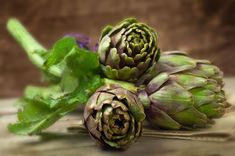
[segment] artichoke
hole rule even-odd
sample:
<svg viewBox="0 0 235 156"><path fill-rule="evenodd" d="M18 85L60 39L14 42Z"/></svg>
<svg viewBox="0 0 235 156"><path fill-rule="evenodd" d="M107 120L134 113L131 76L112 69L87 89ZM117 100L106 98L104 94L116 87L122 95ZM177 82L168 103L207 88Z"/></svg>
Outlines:
<svg viewBox="0 0 235 156"><path fill-rule="evenodd" d="M101 145L105 147L109 147L117 149L126 149L131 143L135 142L140 135L142 131L142 122L145 118L144 109L136 94L133 93L117 85L105 85L97 90L90 98L87 103L85 107L84 114L84 121L85 125L89 132L90 136L94 139Z"/></svg>
<svg viewBox="0 0 235 156"><path fill-rule="evenodd" d="M137 22L137 20L132 18L128 18L117 25L113 27L111 26L107 26L103 29L99 43L98 49L98 53L100 57L101 66L105 75L109 78L113 79L126 81L133 82L135 81L148 70L150 70L159 58L160 54L160 51L157 45L157 36L153 29L142 23Z"/></svg>
<svg viewBox="0 0 235 156"><path fill-rule="evenodd" d="M151 74L153 77L147 84L145 88L139 90L138 96L144 105L147 119L152 125L160 128L171 129L188 129L204 127L210 123L211 119L221 117L224 113L227 105L224 92L222 89L223 85L223 80L222 82L223 74L219 69L206 60L198 60L188 57L186 53L177 51L168 52L162 53L161 57L155 67L154 73L144 76L146 81Z"/></svg>

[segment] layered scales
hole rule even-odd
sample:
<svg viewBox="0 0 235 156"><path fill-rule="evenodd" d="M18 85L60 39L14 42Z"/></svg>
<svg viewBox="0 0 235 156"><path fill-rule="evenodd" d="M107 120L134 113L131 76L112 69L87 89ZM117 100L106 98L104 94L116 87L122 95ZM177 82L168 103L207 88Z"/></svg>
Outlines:
<svg viewBox="0 0 235 156"><path fill-rule="evenodd" d="M134 142L140 137L142 129L142 122L145 118L144 109L136 94L116 85L105 85L97 90L90 98L87 103L85 107L84 114L84 122L92 138L93 138L101 145L114 148L124 149L130 146L130 144Z"/></svg>
<svg viewBox="0 0 235 156"><path fill-rule="evenodd" d="M222 80L223 76L222 72L215 66L206 60L198 60L188 57L186 53L177 51L168 52L162 53L161 57L151 74L143 76L141 81L147 81L147 84L145 88L139 91L139 97L143 103L145 108L148 121L154 126L169 129L194 128L205 127L211 118L217 118L223 115L228 104L226 102L224 91L222 90L223 84Z"/></svg>
<svg viewBox="0 0 235 156"><path fill-rule="evenodd" d="M110 26L106 26L102 32L100 40L98 49L98 53L100 57L101 66L105 75L109 78L114 79L132 82L136 81L142 75L150 68L156 63L160 55L160 51L157 45L157 36L154 30L146 25L142 23L137 22L137 20L132 18L127 18L129 19L124 20L115 26L114 27Z"/></svg>

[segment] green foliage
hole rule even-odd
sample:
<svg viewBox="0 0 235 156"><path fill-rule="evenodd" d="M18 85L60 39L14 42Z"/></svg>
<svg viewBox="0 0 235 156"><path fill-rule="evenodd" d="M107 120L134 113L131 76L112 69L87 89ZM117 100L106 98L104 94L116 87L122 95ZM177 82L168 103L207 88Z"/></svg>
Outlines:
<svg viewBox="0 0 235 156"><path fill-rule="evenodd" d="M43 54L44 58L38 50L38 55L45 60L42 66L40 67L50 81L57 77L57 81L52 81L55 83L51 86L47 87L36 87L30 86L26 88L24 97L19 101L20 110L18 114L18 122L14 124L9 124L9 130L16 134L24 135L28 134L30 135L40 133L43 129L47 128L67 113L77 108L78 105L85 104L91 94L95 92L97 88L103 85L103 80L98 73L100 68L98 56L96 53L78 47L74 38L66 37L56 42L52 49L48 54ZM53 72L55 68L58 74L56 76ZM33 54L37 53L37 51Z"/></svg>

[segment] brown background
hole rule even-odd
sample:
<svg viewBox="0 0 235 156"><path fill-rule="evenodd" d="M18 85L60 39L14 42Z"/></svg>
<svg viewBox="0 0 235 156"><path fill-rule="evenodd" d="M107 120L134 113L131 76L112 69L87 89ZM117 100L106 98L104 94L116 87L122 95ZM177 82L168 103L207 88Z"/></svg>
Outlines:
<svg viewBox="0 0 235 156"><path fill-rule="evenodd" d="M0 94L0 98L17 96L22 95L23 89L27 84L40 84L40 73L28 60L22 50L5 30L5 25L8 18L12 17L16 17L20 19L41 43L48 47L59 38L68 33L83 33L92 37L94 42L97 42L101 29L107 24L114 24L126 17L133 16L139 19L140 21L145 22L157 30L159 37L159 45L164 50L184 50L190 53L193 57L208 59L220 67L224 72L227 77L235 74L235 43L234 45L235 37L235 0L149 0L55 0L1 0L0 5Z"/></svg>

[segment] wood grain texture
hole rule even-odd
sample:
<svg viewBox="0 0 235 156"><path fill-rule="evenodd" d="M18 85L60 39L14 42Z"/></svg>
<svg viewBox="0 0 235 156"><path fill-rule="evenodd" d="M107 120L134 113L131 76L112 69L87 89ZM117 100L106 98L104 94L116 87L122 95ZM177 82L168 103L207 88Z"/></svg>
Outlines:
<svg viewBox="0 0 235 156"><path fill-rule="evenodd" d="M23 51L9 35L5 29L5 25L8 18L12 17L16 17L20 19L41 43L47 47L49 47L59 38L68 33L83 33L91 37L95 44L98 40L100 32L103 27L108 24L114 24L126 17L133 16L139 19L140 21L145 22L157 30L159 38L159 44L162 50L187 50L193 57L209 59L217 65L224 71L226 75L231 75L235 74L234 68L235 64L234 57L235 44L233 44L235 40L235 13L233 9L235 6L235 0L226 0L222 1L218 0L179 0L175 1L171 0L118 0L101 0L97 1L91 0L58 0L54 1L44 0L37 0L37 2L30 0L2 0L0 6L0 87L0 97L9 97L22 95L23 89L26 84L40 84L40 75L36 68L31 65Z"/></svg>
<svg viewBox="0 0 235 156"><path fill-rule="evenodd" d="M6 126L10 123L16 120L16 114L15 116L16 109L13 105L16 99L7 99L5 100L0 100L0 156L65 156L63 155L72 156L108 156L113 155L132 156L130 155L139 156L147 155L150 156L180 156L184 155L189 156L234 156L235 150L235 140L224 142L191 141L189 140L165 139L156 138L150 137L142 137L126 151L110 151L101 149L98 147L96 145L87 134L68 134L66 128L74 124L78 124L76 122L81 119L81 115L74 114L66 116L59 121L51 127L44 133L43 137L35 136L17 136L8 132ZM235 91L233 86L235 86L235 78L225 78L225 90L228 96L228 101L234 105L235 105ZM1 115L4 112L8 112L8 114Z"/></svg>

